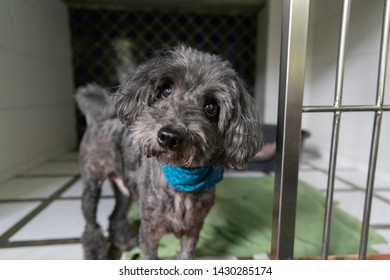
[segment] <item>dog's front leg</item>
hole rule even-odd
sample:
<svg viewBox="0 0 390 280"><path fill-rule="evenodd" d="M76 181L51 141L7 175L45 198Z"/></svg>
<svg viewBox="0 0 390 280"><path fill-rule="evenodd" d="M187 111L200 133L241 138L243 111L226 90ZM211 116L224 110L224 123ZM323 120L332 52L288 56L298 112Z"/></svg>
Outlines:
<svg viewBox="0 0 390 280"><path fill-rule="evenodd" d="M150 226L149 222L147 221L142 220L141 222L141 226L139 236L139 244L146 260L154 260L158 259L157 252L159 243L162 236L163 235L161 231L154 227Z"/></svg>
<svg viewBox="0 0 390 280"><path fill-rule="evenodd" d="M180 260L188 260L193 259L193 254L197 244L199 237L199 231L194 231L186 233L182 236L180 240L181 242L181 250L178 254L176 258Z"/></svg>
<svg viewBox="0 0 390 280"><path fill-rule="evenodd" d="M112 181L113 192L114 190L115 198L116 202L115 207L109 219L110 222L109 227L110 239L111 243L108 255L109 259L119 259L124 251L129 250L138 245L138 236L133 232L129 223L127 220L127 215L130 208L131 202L131 198L123 194Z"/></svg>

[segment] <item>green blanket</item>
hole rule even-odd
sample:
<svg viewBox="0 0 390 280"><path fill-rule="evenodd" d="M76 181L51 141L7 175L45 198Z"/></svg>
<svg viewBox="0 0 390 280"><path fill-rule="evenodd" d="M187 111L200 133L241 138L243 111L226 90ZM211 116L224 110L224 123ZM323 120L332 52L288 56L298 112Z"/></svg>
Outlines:
<svg viewBox="0 0 390 280"><path fill-rule="evenodd" d="M216 202L206 219L196 251L196 258L227 256L247 257L270 252L273 193L273 177L266 176L259 178L251 177L235 178L227 177L217 185L217 191ZM297 215L294 254L295 258L320 256L321 248L325 199L324 195L307 184L299 182ZM361 225L359 221L342 211L334 204L331 230L330 255L357 254L359 247ZM159 257L163 259L173 258L179 250L179 241L171 235L167 235L161 241L159 249ZM373 244L385 243L384 239L374 231L370 230L369 247ZM125 254L126 259L142 258L138 247ZM129 213L129 218L133 224L138 224L138 209L134 209ZM375 252L370 248L369 252Z"/></svg>

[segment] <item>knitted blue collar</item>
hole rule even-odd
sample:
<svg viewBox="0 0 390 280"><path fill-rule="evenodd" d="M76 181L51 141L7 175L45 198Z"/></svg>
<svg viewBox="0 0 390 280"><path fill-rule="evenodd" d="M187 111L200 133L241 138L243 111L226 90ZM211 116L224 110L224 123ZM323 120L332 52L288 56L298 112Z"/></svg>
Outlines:
<svg viewBox="0 0 390 280"><path fill-rule="evenodd" d="M201 190L208 190L214 186L223 179L223 175L224 171L223 167L214 168L212 167L204 167L191 169L172 166L161 164L161 168L164 175L169 185L176 190L183 192L189 192Z"/></svg>

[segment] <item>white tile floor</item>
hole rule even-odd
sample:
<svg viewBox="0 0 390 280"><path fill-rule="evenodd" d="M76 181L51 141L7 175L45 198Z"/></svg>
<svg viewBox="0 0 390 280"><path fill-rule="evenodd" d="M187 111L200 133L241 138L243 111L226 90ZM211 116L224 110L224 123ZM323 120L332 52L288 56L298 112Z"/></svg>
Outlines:
<svg viewBox="0 0 390 280"><path fill-rule="evenodd" d="M73 178L68 176L69 177L33 178L16 178L12 180L6 182L1 185L1 199L41 199L49 197L52 195Z"/></svg>
<svg viewBox="0 0 390 280"><path fill-rule="evenodd" d="M54 201L43 210L42 210L40 214L34 218L10 238L11 242L15 241L44 240L69 239L76 239L80 237L82 233L84 225L84 222L81 211L81 205L79 199L75 200L58 200ZM108 224L108 220L104 217L108 217L110 213L110 209L113 209L114 201L112 198L108 199L103 198L99 203L98 212L98 219L103 228L107 228Z"/></svg>
<svg viewBox="0 0 390 280"><path fill-rule="evenodd" d="M79 178L79 174L76 153L68 153L56 158L21 175L0 185L0 259L82 259L82 251L79 239L84 225L80 207L80 199L82 191L82 184ZM337 177L335 185L335 199L343 210L360 219L363 213L364 189L366 173L347 165L341 165L337 172ZM374 248L381 253L390 253L390 177L382 177L376 179L376 187L372 210L371 225L387 240L388 244L379 244ZM326 159L313 159L304 156L301 165L299 178L323 192L326 191L327 178L326 169ZM103 198L99 207L98 216L99 221L103 227L107 227L107 218L113 206L113 200L111 190L107 183L103 188ZM242 176L242 173L232 173L227 176ZM251 173L246 175L255 175L262 176L262 173Z"/></svg>
<svg viewBox="0 0 390 280"><path fill-rule="evenodd" d="M21 202L9 203L5 202L0 204L0 222L1 226L0 230L0 234L4 234L7 230L9 228L24 217L39 205L39 202Z"/></svg>

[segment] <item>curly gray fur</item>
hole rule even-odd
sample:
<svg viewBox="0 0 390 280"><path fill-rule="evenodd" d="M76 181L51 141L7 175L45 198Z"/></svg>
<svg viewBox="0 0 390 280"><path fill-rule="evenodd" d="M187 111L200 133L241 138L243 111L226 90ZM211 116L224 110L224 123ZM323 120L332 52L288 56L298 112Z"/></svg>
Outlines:
<svg viewBox="0 0 390 280"><path fill-rule="evenodd" d="M161 161L186 167L197 167L207 165L223 165L229 168L242 169L261 147L262 143L259 114L253 99L247 92L241 80L228 61L224 61L218 56L204 53L191 48L180 46L175 49L159 53L155 57L139 67L134 75L130 76L128 80L122 84L116 97L116 105L118 116L126 125L132 129L135 145L139 147L141 152L146 155L158 154ZM163 126L173 127L182 133L187 135L185 143L179 151L161 155L161 150L156 140L156 132ZM218 121L211 122L205 117L204 106L209 101L217 102L219 109ZM168 98L159 98L159 90L167 81L173 85L174 93ZM177 158L178 162L172 162L172 158Z"/></svg>
<svg viewBox="0 0 390 280"><path fill-rule="evenodd" d="M185 193L177 191L168 185L160 167L161 163L190 168L208 166L224 166L228 168L243 168L261 147L262 143L259 114L252 98L247 92L241 80L228 62L215 55L211 55L183 46L161 52L141 66L122 84L115 97L117 115L123 124L117 119L111 118L103 120L95 114L89 114L96 119L90 122L80 147L80 159L81 173L86 186L83 195L83 212L87 223L85 232L82 239L86 258L94 258L117 257L122 251L135 246L136 235L125 221L131 200L139 203L141 224L138 241L146 259L156 259L159 240L164 234L172 233L181 240L181 249L177 257L181 259L192 259L204 220L214 202L215 189ZM116 206L110 218L110 231L111 249L106 249L101 243L101 230L96 221L96 210L102 184L105 179L111 180L116 194ZM91 102L83 112L87 115L95 110L98 103L91 97ZM107 99L107 106L111 106L111 100ZM103 93L97 89L96 93Z"/></svg>
<svg viewBox="0 0 390 280"><path fill-rule="evenodd" d="M77 89L75 97L78 106L81 112L85 115L86 119L88 125L96 124L105 120L114 118L116 116L115 107L113 102L111 96L109 96L107 90L103 88L96 84L93 83Z"/></svg>

